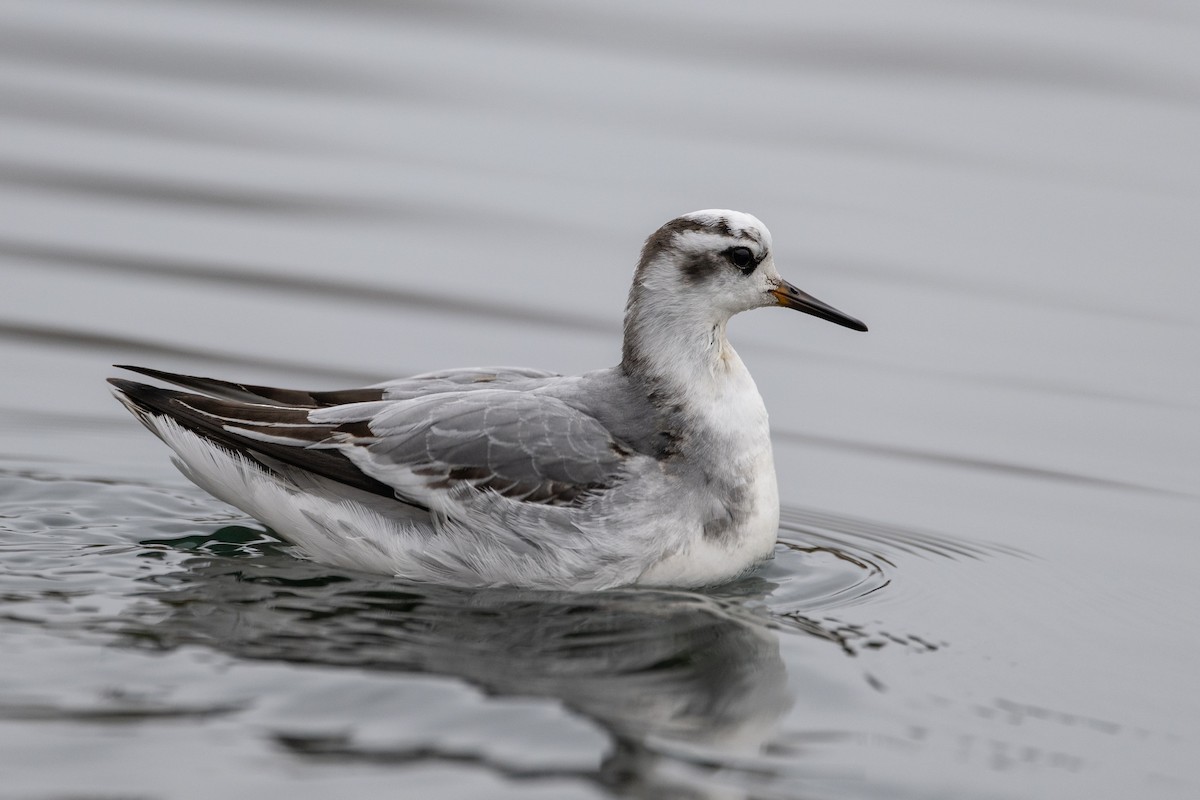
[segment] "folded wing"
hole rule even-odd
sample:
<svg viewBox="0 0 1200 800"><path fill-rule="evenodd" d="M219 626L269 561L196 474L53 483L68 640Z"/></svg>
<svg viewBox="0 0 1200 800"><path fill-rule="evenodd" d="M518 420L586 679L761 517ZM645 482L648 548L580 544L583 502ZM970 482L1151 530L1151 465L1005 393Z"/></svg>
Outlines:
<svg viewBox="0 0 1200 800"><path fill-rule="evenodd" d="M597 420L552 397L526 392L489 389L438 394L371 408L374 404L319 409L310 415L313 422L327 425L352 423L364 411L371 414L366 421L370 437L341 437L338 448L371 477L394 487L400 495L421 503L437 505L436 498L447 493L461 497L486 490L522 502L552 505L572 505L614 484L631 454Z"/></svg>
<svg viewBox="0 0 1200 800"><path fill-rule="evenodd" d="M225 448L269 464L272 459L354 487L426 509L439 508L486 493L525 503L553 506L573 506L616 482L633 453L613 438L599 421L551 396L515 388L541 384L549 375L534 370L459 370L416 377L368 389L339 392L311 392L246 385L140 369L144 373L206 394L175 391L129 381L111 380L134 413L165 417Z"/></svg>

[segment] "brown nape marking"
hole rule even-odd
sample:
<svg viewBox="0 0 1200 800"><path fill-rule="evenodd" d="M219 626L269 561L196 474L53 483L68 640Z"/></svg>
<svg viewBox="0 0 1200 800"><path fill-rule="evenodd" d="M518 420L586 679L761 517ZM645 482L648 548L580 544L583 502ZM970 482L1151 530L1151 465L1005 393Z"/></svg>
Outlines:
<svg viewBox="0 0 1200 800"><path fill-rule="evenodd" d="M681 217L668 222L648 237L642 249L638 267L638 272L646 265L655 260L665 251L672 249L676 235L686 231L708 231L712 229L707 225L698 221Z"/></svg>
<svg viewBox="0 0 1200 800"><path fill-rule="evenodd" d="M674 249L677 236L682 233L690 231L711 233L722 236L745 240L761 247L762 242L758 232L751 229L734 231L726 218L720 217L711 222L702 222L697 220L681 217L667 223L647 238L642 250L637 270L638 274L650 263L660 257L663 253ZM703 281L716 270L724 267L725 261L716 253L700 253L680 266L681 270L689 283L699 283Z"/></svg>

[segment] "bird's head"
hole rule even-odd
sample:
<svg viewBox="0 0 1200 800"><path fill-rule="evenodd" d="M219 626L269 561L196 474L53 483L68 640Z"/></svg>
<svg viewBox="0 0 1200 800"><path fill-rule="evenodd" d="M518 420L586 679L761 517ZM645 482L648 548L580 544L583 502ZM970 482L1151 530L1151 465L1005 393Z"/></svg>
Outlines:
<svg viewBox="0 0 1200 800"><path fill-rule="evenodd" d="M864 324L800 290L781 277L773 260L771 234L763 223L751 214L729 210L702 210L681 216L663 225L646 240L636 272L630 303L651 303L658 312L668 313L680 304L699 313L706 311L723 320L740 312L762 307L780 306L797 310L858 331L867 331Z"/></svg>

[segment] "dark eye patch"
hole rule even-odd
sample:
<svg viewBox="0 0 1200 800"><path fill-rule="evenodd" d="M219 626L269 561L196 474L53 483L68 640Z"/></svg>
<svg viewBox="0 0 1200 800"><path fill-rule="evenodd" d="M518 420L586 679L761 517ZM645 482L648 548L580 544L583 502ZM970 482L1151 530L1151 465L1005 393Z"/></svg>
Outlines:
<svg viewBox="0 0 1200 800"><path fill-rule="evenodd" d="M731 263L746 275L751 274L758 265L754 258L753 252L749 248L742 246L737 246L729 249L725 251L725 255Z"/></svg>

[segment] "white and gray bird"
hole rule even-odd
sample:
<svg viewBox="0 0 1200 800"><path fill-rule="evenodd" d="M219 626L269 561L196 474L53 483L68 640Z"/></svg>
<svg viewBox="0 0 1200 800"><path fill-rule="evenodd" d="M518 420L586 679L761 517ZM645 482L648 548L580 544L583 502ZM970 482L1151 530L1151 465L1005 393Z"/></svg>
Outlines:
<svg viewBox="0 0 1200 800"><path fill-rule="evenodd" d="M313 560L338 566L445 584L586 590L626 585L698 587L727 582L772 556L780 507L766 411L754 381L726 337L727 321L739 312L771 305L792 308L858 331L867 326L786 283L773 264L770 232L755 216L730 210L703 210L675 218L650 235L643 247L625 312L622 359L617 366L571 377L525 368L471 368L436 372L345 391L301 391L240 384L134 367L126 368L183 387L186 393L112 378L118 398L175 453L174 464L197 485L262 522Z"/></svg>

